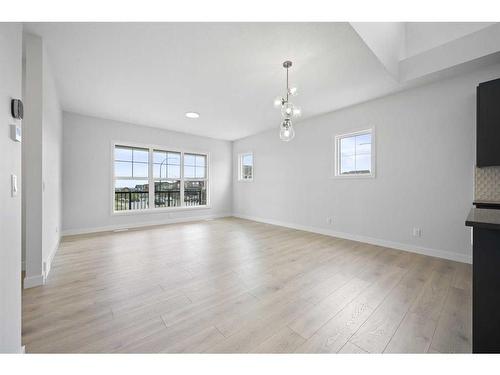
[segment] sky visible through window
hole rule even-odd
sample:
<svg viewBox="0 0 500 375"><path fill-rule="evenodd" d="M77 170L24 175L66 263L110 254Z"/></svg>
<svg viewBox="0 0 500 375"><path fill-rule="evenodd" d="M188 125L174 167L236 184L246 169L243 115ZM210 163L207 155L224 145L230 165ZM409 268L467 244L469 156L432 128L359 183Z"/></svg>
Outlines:
<svg viewBox="0 0 500 375"><path fill-rule="evenodd" d="M133 188L138 185L147 185L148 181L149 169L148 165L149 159L149 150L137 148L115 147L115 161L114 165L115 171L115 177L120 178L130 178L130 180L121 179L115 181L115 188Z"/></svg>
<svg viewBox="0 0 500 375"><path fill-rule="evenodd" d="M180 179L180 175L181 155L180 153L161 151L155 150L153 154L153 174L155 179L165 180L166 179L173 179L175 180Z"/></svg>
<svg viewBox="0 0 500 375"><path fill-rule="evenodd" d="M206 157L202 155L184 154L184 178L199 178L203 179L206 175Z"/></svg>
<svg viewBox="0 0 500 375"><path fill-rule="evenodd" d="M242 165L247 166L252 166L253 164L253 154L244 154L242 158Z"/></svg>
<svg viewBox="0 0 500 375"><path fill-rule="evenodd" d="M357 135L349 136L340 139L340 174L369 173L371 172L371 145L372 137L371 133L366 133Z"/></svg>
<svg viewBox="0 0 500 375"><path fill-rule="evenodd" d="M148 163L149 153L149 149L144 149L115 146L115 161L114 165L116 178L115 185L116 188L134 188L138 185L144 185L148 184L148 178L149 168ZM157 150L153 151L153 176L155 180L179 180L181 177L181 153ZM184 177L188 179L206 179L206 155L186 154L184 156Z"/></svg>

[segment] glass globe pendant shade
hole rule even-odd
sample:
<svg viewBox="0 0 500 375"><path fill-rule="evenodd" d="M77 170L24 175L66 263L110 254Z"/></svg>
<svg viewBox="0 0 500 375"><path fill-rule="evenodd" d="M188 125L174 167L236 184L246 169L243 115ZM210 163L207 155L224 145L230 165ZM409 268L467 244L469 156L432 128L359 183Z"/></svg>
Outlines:
<svg viewBox="0 0 500 375"><path fill-rule="evenodd" d="M280 139L287 142L293 139L295 135L294 129L293 128L292 123L289 119L285 119L282 123L280 127Z"/></svg>
<svg viewBox="0 0 500 375"><path fill-rule="evenodd" d="M298 90L297 87L293 87L288 90L289 94L289 95L293 96L296 96L298 94Z"/></svg>
<svg viewBox="0 0 500 375"><path fill-rule="evenodd" d="M282 116L286 119L288 119L292 117L293 115L294 107L292 103L288 102L287 102L285 103L284 103L281 110Z"/></svg>
<svg viewBox="0 0 500 375"><path fill-rule="evenodd" d="M285 60L282 65L286 70L286 88L285 95L281 97L277 97L274 101L274 105L276 108L280 108L283 119L282 123L280 125L280 139L287 142L293 139L295 135L295 132L293 128L292 121L293 118L301 116L301 109L295 106L289 101L289 97L297 95L298 93L297 87L289 87L289 68L292 67L292 62L288 60Z"/></svg>

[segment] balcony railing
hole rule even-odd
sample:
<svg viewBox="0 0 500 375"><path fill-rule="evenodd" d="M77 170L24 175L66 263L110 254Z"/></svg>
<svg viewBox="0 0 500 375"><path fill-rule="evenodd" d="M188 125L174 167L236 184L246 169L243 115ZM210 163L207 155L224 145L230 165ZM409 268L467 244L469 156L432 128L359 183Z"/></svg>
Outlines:
<svg viewBox="0 0 500 375"><path fill-rule="evenodd" d="M180 206L180 191L168 190L170 191L155 191L155 207L173 207Z"/></svg>
<svg viewBox="0 0 500 375"><path fill-rule="evenodd" d="M204 191L200 190L185 190L184 193L184 197L185 205L188 206L194 206L205 205L206 203L206 196Z"/></svg>
<svg viewBox="0 0 500 375"><path fill-rule="evenodd" d="M149 192L136 192L126 191L116 192L115 190L115 211L147 209L149 206Z"/></svg>
<svg viewBox="0 0 500 375"><path fill-rule="evenodd" d="M149 192L143 192L121 191L115 191L115 211L132 210L149 209ZM155 207L177 207L181 205L180 194L180 190L169 190L167 191L155 191ZM199 190L184 190L184 196L185 206L193 206L206 205L206 195L205 191Z"/></svg>

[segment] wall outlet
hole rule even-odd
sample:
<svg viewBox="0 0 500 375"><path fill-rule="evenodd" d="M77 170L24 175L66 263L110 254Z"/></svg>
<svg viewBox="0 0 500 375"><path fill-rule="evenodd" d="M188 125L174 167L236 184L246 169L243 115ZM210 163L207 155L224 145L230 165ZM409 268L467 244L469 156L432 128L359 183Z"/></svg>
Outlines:
<svg viewBox="0 0 500 375"><path fill-rule="evenodd" d="M416 237L421 237L422 235L422 229L417 227L414 227L413 230L413 236Z"/></svg>
<svg viewBox="0 0 500 375"><path fill-rule="evenodd" d="M333 217L327 217L326 220L327 224L332 225L333 223Z"/></svg>

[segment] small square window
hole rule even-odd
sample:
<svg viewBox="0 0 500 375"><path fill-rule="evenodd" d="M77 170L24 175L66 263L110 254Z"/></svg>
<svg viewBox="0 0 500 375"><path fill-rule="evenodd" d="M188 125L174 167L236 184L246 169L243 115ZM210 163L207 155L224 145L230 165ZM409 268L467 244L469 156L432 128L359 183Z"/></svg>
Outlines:
<svg viewBox="0 0 500 375"><path fill-rule="evenodd" d="M363 176L374 177L374 172L375 160L373 138L373 130L369 129L358 132L335 136L335 176Z"/></svg>
<svg viewBox="0 0 500 375"><path fill-rule="evenodd" d="M239 181L253 181L253 173L254 175L253 166L253 154L251 153L244 153L239 155Z"/></svg>

